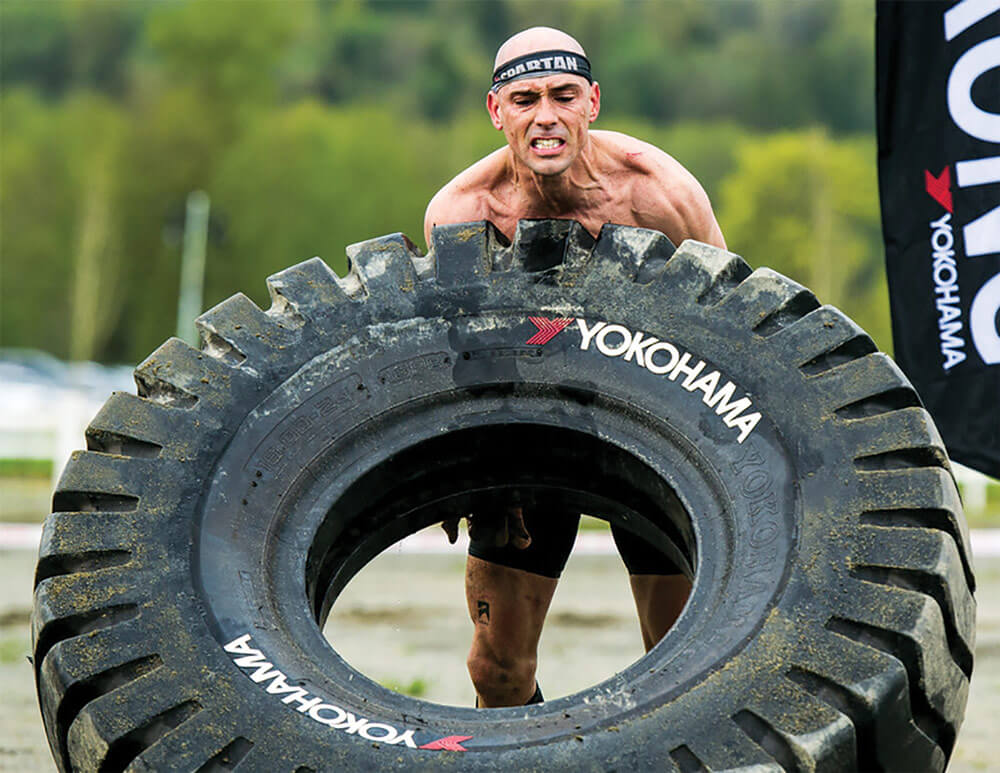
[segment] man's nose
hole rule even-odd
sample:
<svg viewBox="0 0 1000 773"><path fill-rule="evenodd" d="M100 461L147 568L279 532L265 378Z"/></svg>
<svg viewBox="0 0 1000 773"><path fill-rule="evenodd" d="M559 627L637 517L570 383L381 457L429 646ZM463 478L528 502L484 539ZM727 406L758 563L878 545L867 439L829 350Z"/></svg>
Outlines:
<svg viewBox="0 0 1000 773"><path fill-rule="evenodd" d="M543 97L539 100L537 109L534 118L535 123L542 125L550 125L556 122L557 120L553 104L548 98Z"/></svg>

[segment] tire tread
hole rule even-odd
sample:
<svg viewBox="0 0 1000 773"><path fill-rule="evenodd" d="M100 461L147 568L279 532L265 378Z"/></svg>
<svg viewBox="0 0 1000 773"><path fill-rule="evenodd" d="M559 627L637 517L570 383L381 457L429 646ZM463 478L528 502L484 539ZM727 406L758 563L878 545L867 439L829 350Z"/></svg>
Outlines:
<svg viewBox="0 0 1000 773"><path fill-rule="evenodd" d="M218 773L219 771L234 770L251 751L254 745L249 739L239 736L231 741L197 769L197 773Z"/></svg>
<svg viewBox="0 0 1000 773"><path fill-rule="evenodd" d="M934 706L922 683L927 673L922 663L923 655L920 642L891 627L874 625L870 622L850 619L846 617L835 616L829 620L825 628L861 644L878 650L898 660L906 671L910 697L911 714L918 728L949 756L955 741L957 729L950 724L940 706Z"/></svg>
<svg viewBox="0 0 1000 773"><path fill-rule="evenodd" d="M783 770L791 772L803 770L791 745L786 738L769 723L757 714L750 710L744 709L733 715L732 720L741 730L750 739L774 760Z"/></svg>
<svg viewBox="0 0 1000 773"><path fill-rule="evenodd" d="M687 745L681 745L670 750L670 756L682 773L710 773L708 768L705 765L690 749Z"/></svg>
<svg viewBox="0 0 1000 773"><path fill-rule="evenodd" d="M147 719L127 733L117 738L108 745L107 750L99 768L99 773L115 773L125 770L139 754L156 743L160 738L174 730L202 710L201 704L194 700L187 700L170 707Z"/></svg>
<svg viewBox="0 0 1000 773"><path fill-rule="evenodd" d="M98 572L104 569L118 567L129 563L132 559L133 554L131 550L123 549L103 549L99 550L79 551L67 553L49 554L41 557L38 563L35 576L35 586L50 578L63 575Z"/></svg>

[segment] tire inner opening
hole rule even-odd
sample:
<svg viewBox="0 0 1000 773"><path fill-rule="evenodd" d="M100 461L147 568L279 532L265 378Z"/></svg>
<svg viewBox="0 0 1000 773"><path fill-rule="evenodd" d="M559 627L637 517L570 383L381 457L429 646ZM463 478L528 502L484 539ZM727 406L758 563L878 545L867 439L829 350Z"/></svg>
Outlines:
<svg viewBox="0 0 1000 773"><path fill-rule="evenodd" d="M452 431L407 447L361 474L333 504L315 535L307 557L305 584L309 605L319 626L323 626L338 595L366 564L398 541L434 523L475 512L477 504L512 502L529 504L535 496L556 494L571 509L609 521L635 534L665 554L691 578L695 575L697 554L692 521L674 490L661 475L635 454L587 432L539 423L480 426Z"/></svg>

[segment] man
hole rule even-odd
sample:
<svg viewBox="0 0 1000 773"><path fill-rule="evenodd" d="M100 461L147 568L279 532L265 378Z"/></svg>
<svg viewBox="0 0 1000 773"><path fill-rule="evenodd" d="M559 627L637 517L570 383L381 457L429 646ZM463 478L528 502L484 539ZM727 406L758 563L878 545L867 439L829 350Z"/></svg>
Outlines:
<svg viewBox="0 0 1000 773"><path fill-rule="evenodd" d="M675 245L689 238L724 248L725 243L705 192L689 172L662 150L624 134L588 129L600 112L600 87L592 78L584 50L576 40L559 30L537 26L514 35L497 51L493 84L487 95L487 109L493 125L505 135L507 144L461 173L434 196L425 213L425 236L429 245L434 225L488 220L510 238L521 218L577 219L595 238L605 222L663 231ZM467 664L480 707L514 706L543 700L535 678L538 640L558 579L575 539L577 514L561 512L558 502L535 502L530 506L505 508L499 513L479 513L469 517L471 541L466 574L466 595L475 630ZM645 648L650 649L678 618L692 586L687 578L637 538L615 528L615 540L628 568ZM452 542L457 534L457 521L444 524Z"/></svg>

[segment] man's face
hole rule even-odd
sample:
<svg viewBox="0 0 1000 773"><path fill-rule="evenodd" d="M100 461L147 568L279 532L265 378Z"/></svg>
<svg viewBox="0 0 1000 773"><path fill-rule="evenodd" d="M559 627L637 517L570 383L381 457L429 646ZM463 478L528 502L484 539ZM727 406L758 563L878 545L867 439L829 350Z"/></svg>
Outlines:
<svg viewBox="0 0 1000 773"><path fill-rule="evenodd" d="M600 92L597 83L589 84L585 79L572 75L553 75L536 78L517 80L501 88L498 93L488 92L487 105L494 126L504 132L508 143L516 157L534 173L545 176L553 176L564 172L578 156L586 143L589 124L597 118L600 106Z"/></svg>

